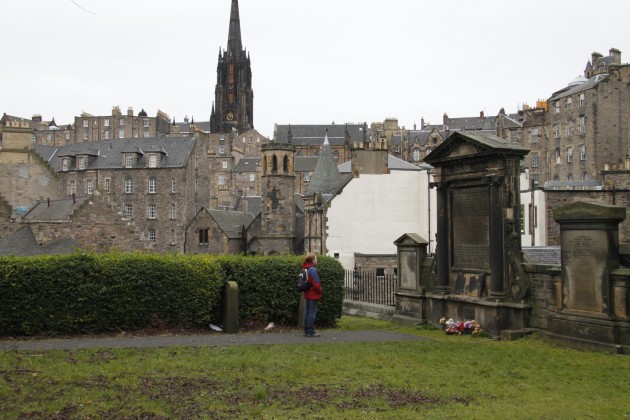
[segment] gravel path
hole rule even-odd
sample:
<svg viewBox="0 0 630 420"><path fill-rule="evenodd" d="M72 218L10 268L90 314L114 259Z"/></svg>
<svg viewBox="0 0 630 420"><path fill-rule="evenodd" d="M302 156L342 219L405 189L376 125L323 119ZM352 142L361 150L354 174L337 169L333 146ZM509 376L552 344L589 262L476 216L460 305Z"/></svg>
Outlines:
<svg viewBox="0 0 630 420"><path fill-rule="evenodd" d="M247 333L233 334L213 333L197 335L149 336L125 336L90 338L66 338L27 340L0 340L0 350L66 350L108 348L153 348L179 346L220 346L243 345L310 344L322 343L383 342L408 341L424 340L424 338L412 335L378 330L376 331L322 331L320 337L304 337L301 333L295 332L271 333Z"/></svg>

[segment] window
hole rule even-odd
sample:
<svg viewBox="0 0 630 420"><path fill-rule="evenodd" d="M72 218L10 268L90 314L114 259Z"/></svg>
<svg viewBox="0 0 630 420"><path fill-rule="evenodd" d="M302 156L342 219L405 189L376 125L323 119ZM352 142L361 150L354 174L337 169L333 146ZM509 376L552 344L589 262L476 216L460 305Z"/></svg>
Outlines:
<svg viewBox="0 0 630 420"><path fill-rule="evenodd" d="M572 163L573 161L573 147L568 147L567 150L567 161L568 163Z"/></svg>
<svg viewBox="0 0 630 420"><path fill-rule="evenodd" d="M554 103L555 107L555 113L558 114L560 113L560 103L559 101L555 101Z"/></svg>
<svg viewBox="0 0 630 420"><path fill-rule="evenodd" d="M125 119L124 118L120 118L119 121L119 127L124 127L125 123Z"/></svg>
<svg viewBox="0 0 630 420"><path fill-rule="evenodd" d="M105 178L104 181L104 188L107 193L109 193L111 189L111 179L109 178Z"/></svg>
<svg viewBox="0 0 630 420"><path fill-rule="evenodd" d="M176 219L177 215L176 208L176 203L171 203L171 211L170 218L172 219Z"/></svg>
<svg viewBox="0 0 630 420"><path fill-rule="evenodd" d="M520 222L520 233L523 234L525 233L525 219L524 215L525 211L525 206L526 205L522 204L520 206L520 212L519 216Z"/></svg>
<svg viewBox="0 0 630 420"><path fill-rule="evenodd" d="M133 205L131 204L124 204L123 210L124 212L124 216L129 217L129 218L133 217Z"/></svg>
<svg viewBox="0 0 630 420"><path fill-rule="evenodd" d="M567 97L566 103L566 107L568 110L572 109L572 99L570 96L568 99Z"/></svg>
<svg viewBox="0 0 630 420"><path fill-rule="evenodd" d="M70 139L70 133L68 130L65 134L65 140L69 141Z"/></svg>
<svg viewBox="0 0 630 420"><path fill-rule="evenodd" d="M538 142L538 138L539 132L538 128L532 128L531 133L531 143L535 143Z"/></svg>
<svg viewBox="0 0 630 420"><path fill-rule="evenodd" d="M125 129L120 127L119 132L118 138L125 138Z"/></svg>
<svg viewBox="0 0 630 420"><path fill-rule="evenodd" d="M585 94L586 93L581 93L579 96L579 106L582 107L586 105Z"/></svg>
<svg viewBox="0 0 630 420"><path fill-rule="evenodd" d="M132 179L129 178L125 179L124 190L125 194L129 194L133 193L133 183Z"/></svg>
<svg viewBox="0 0 630 420"><path fill-rule="evenodd" d="M147 217L150 219L156 219L157 217L156 204L148 204L147 211Z"/></svg>
<svg viewBox="0 0 630 420"><path fill-rule="evenodd" d="M582 143L579 147L580 155L580 161L585 161L586 159L586 146L583 144Z"/></svg>
<svg viewBox="0 0 630 420"><path fill-rule="evenodd" d="M237 191L237 195L242 196L243 196L244 193L243 188L238 188Z"/></svg>
<svg viewBox="0 0 630 420"><path fill-rule="evenodd" d="M208 229L200 229L199 232L199 245L207 245L208 243Z"/></svg>
<svg viewBox="0 0 630 420"><path fill-rule="evenodd" d="M560 123L555 123L554 126L554 130L555 138L558 139L560 138Z"/></svg>
<svg viewBox="0 0 630 420"><path fill-rule="evenodd" d="M567 136L569 137L573 135L574 127L574 123L572 120L568 120L570 121L567 121Z"/></svg>
<svg viewBox="0 0 630 420"><path fill-rule="evenodd" d="M228 162L227 160L223 160L222 163L222 167L223 169L227 169L228 167Z"/></svg>
<svg viewBox="0 0 630 420"><path fill-rule="evenodd" d="M531 174L532 187L533 185L534 189L539 183L539 174Z"/></svg>
<svg viewBox="0 0 630 420"><path fill-rule="evenodd" d="M94 185L94 181L90 179L86 181L86 186L87 194L91 194L90 195L93 193Z"/></svg>
<svg viewBox="0 0 630 420"><path fill-rule="evenodd" d="M581 134L585 134L586 132L586 117L584 116L580 116L579 119L579 133Z"/></svg>
<svg viewBox="0 0 630 420"><path fill-rule="evenodd" d="M144 119L143 122L143 127L148 128L150 126L149 119Z"/></svg>
<svg viewBox="0 0 630 420"><path fill-rule="evenodd" d="M105 140L109 140L110 139L110 135L108 130L105 130L104 133L104 138Z"/></svg>
<svg viewBox="0 0 630 420"><path fill-rule="evenodd" d="M224 185L225 183L225 175L221 174L219 174L218 177L218 185Z"/></svg>
<svg viewBox="0 0 630 420"><path fill-rule="evenodd" d="M80 156L77 158L78 168L80 170L84 170L85 168L85 158L84 156Z"/></svg>
<svg viewBox="0 0 630 420"><path fill-rule="evenodd" d="M538 152L532 152L531 155L531 167L535 167L534 168L539 166L539 159Z"/></svg>
<svg viewBox="0 0 630 420"><path fill-rule="evenodd" d="M46 134L46 138L48 142L52 141L52 133L49 132Z"/></svg>
<svg viewBox="0 0 630 420"><path fill-rule="evenodd" d="M221 142L223 142L225 139L224 135L220 135L219 140Z"/></svg>
<svg viewBox="0 0 630 420"><path fill-rule="evenodd" d="M560 149L559 147L555 149L556 164L560 164L561 162L561 154Z"/></svg>
<svg viewBox="0 0 630 420"><path fill-rule="evenodd" d="M150 194L154 194L157 192L156 183L156 179L154 178L152 178L148 180L148 193Z"/></svg>
<svg viewBox="0 0 630 420"><path fill-rule="evenodd" d="M134 158L132 154L126 154L124 158L125 160L125 167L128 168L132 168L134 164Z"/></svg>
<svg viewBox="0 0 630 420"><path fill-rule="evenodd" d="M176 181L177 180L173 179L171 181L171 193L176 193Z"/></svg>
<svg viewBox="0 0 630 420"><path fill-rule="evenodd" d="M309 173L304 173L304 178L303 176L304 182L310 182L311 177Z"/></svg>
<svg viewBox="0 0 630 420"><path fill-rule="evenodd" d="M88 131L89 130L85 129L83 131L83 140L86 141L87 141L89 137L88 135Z"/></svg>
<svg viewBox="0 0 630 420"><path fill-rule="evenodd" d="M76 193L75 182L74 180L70 180L69 183L69 187L68 189L69 195L72 195Z"/></svg>
<svg viewBox="0 0 630 420"><path fill-rule="evenodd" d="M255 182L256 178L256 175L253 173L252 172L249 176L249 181L251 182Z"/></svg>
<svg viewBox="0 0 630 420"><path fill-rule="evenodd" d="M143 133L143 137L145 138L149 138L150 137L150 133L149 131L145 129Z"/></svg>
<svg viewBox="0 0 630 420"><path fill-rule="evenodd" d="M63 158L62 161L62 171L68 171L70 167L70 159L68 158Z"/></svg>
<svg viewBox="0 0 630 420"><path fill-rule="evenodd" d="M175 230L173 229L171 229L170 242L173 246L176 242L175 241Z"/></svg>
<svg viewBox="0 0 630 420"><path fill-rule="evenodd" d="M413 152L413 160L416 162L420 161L420 150L418 149L414 149Z"/></svg>
<svg viewBox="0 0 630 420"><path fill-rule="evenodd" d="M105 119L104 121L104 125L105 127L109 127L110 125L110 121L109 119Z"/></svg>
<svg viewBox="0 0 630 420"><path fill-rule="evenodd" d="M153 243L154 245L156 242L156 230L154 229L149 229L148 232L148 238L149 242Z"/></svg>
<svg viewBox="0 0 630 420"><path fill-rule="evenodd" d="M83 120L83 126L84 128L88 128L89 126L89 121L87 120Z"/></svg>
<svg viewBox="0 0 630 420"><path fill-rule="evenodd" d="M510 133L510 139L511 143L516 143L518 142L518 138L517 136L518 132L515 130L511 130Z"/></svg>
<svg viewBox="0 0 630 420"><path fill-rule="evenodd" d="M225 147L224 145L220 145L219 148L219 154L224 154L225 152Z"/></svg>
<svg viewBox="0 0 630 420"><path fill-rule="evenodd" d="M151 168L155 168L157 167L158 155L153 153L148 155L148 167Z"/></svg>

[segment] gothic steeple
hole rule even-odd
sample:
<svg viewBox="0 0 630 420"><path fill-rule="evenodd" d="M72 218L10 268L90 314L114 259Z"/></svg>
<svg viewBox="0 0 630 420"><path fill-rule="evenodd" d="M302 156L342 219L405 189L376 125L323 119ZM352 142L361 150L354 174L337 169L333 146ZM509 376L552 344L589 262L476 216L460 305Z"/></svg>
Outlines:
<svg viewBox="0 0 630 420"><path fill-rule="evenodd" d="M238 4L238 0L232 0L232 1L229 30L228 41L227 48L228 52L232 52L234 54L240 54L243 50L242 46L240 24L239 9Z"/></svg>
<svg viewBox="0 0 630 420"><path fill-rule="evenodd" d="M215 97L214 108L211 114L211 133L226 133L235 130L239 132L244 132L254 128L253 121L253 96L251 66L249 55L243 48L242 44L238 0L232 0L229 27L227 50L223 51L220 48L217 70L217 83L215 89Z"/></svg>

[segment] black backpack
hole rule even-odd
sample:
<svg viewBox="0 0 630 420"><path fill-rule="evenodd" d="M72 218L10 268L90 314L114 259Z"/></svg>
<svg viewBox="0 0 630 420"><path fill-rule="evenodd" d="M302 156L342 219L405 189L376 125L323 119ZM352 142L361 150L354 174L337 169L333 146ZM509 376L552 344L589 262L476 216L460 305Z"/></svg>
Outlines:
<svg viewBox="0 0 630 420"><path fill-rule="evenodd" d="M308 274L307 269L303 269L297 277L297 281L296 288L298 292L302 292L307 291L311 288L312 284L308 282Z"/></svg>

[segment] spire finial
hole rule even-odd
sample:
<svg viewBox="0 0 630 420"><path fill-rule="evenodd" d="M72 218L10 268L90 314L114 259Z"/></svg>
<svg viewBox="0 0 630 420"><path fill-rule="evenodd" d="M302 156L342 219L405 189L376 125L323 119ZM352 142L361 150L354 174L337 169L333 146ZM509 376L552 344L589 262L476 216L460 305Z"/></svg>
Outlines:
<svg viewBox="0 0 630 420"><path fill-rule="evenodd" d="M242 46L241 35L240 22L238 0L232 0L232 1L229 30L228 43L227 49L233 53L240 54L243 50Z"/></svg>

